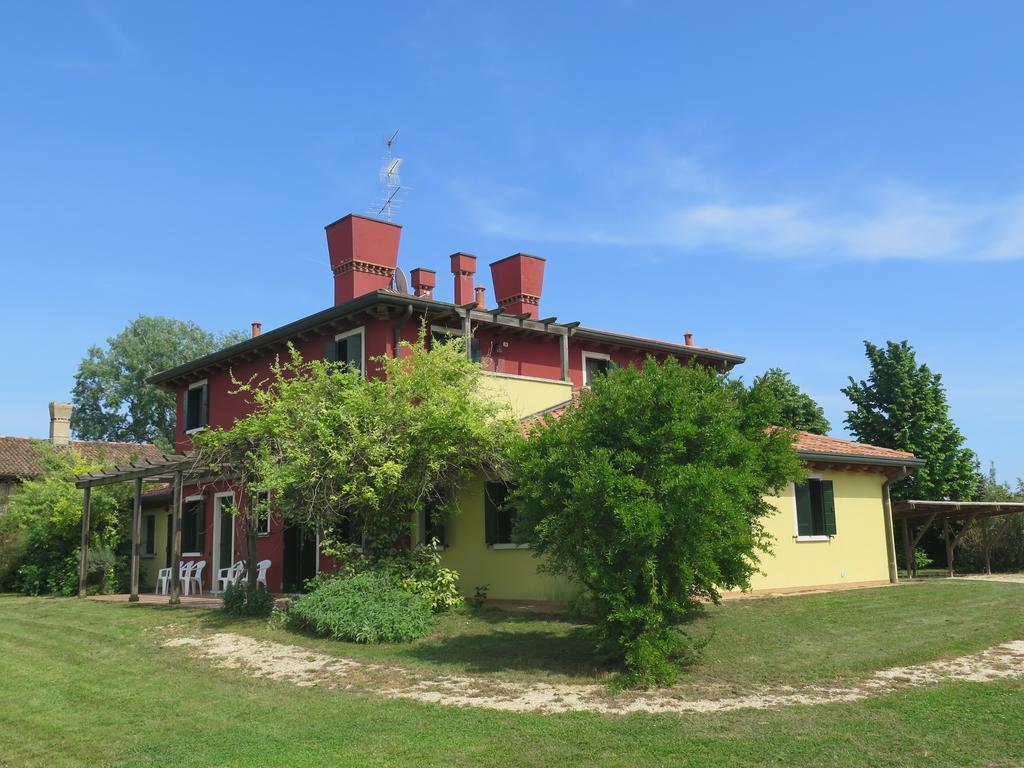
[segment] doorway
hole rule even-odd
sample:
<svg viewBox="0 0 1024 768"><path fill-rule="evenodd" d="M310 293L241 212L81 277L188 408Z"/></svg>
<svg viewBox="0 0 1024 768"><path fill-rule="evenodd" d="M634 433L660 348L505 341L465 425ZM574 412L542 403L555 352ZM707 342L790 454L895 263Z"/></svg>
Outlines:
<svg viewBox="0 0 1024 768"><path fill-rule="evenodd" d="M287 593L303 592L306 581L315 577L318 571L318 537L314 529L303 526L288 526L283 531L283 591Z"/></svg>
<svg viewBox="0 0 1024 768"><path fill-rule="evenodd" d="M212 555L213 564L211 574L211 582L214 582L221 569L229 568L234 563L234 492L224 492L214 495L214 543ZM212 583L213 591L219 589L219 583Z"/></svg>

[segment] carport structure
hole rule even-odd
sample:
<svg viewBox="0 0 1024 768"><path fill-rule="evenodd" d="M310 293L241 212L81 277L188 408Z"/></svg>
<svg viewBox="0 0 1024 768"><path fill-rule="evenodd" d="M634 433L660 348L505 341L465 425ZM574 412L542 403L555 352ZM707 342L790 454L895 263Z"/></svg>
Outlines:
<svg viewBox="0 0 1024 768"><path fill-rule="evenodd" d="M986 502L903 500L892 503L893 522L901 526L905 561L908 578L912 578L915 572L914 553L922 537L932 524L938 522L942 523L949 576L953 576L955 550L966 532L977 525L981 527L986 573L991 573L991 548L1008 530L1015 514L1024 512L1024 502ZM950 522L963 522L964 526L955 534L951 533ZM1003 517L1001 524L992 529L990 518Z"/></svg>
<svg viewBox="0 0 1024 768"><path fill-rule="evenodd" d="M180 605L180 567L182 551L181 532L182 502L182 488L187 484L202 484L225 478L222 473L214 473L190 454L166 454L159 458L139 460L125 465L117 465L110 469L85 474L73 478L77 488L83 489L79 597L85 597L87 586L91 491L93 487L125 482L134 482L134 502L132 520L131 581L129 601L139 602L139 572L141 549L143 483L169 484L173 492L171 546L171 586L169 604Z"/></svg>

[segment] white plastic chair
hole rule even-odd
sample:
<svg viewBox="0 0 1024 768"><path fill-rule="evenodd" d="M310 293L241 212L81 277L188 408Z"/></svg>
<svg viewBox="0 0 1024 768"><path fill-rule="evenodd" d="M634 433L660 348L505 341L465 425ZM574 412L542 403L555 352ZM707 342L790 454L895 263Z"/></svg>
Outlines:
<svg viewBox="0 0 1024 768"><path fill-rule="evenodd" d="M206 565L206 560L200 560L200 561L193 563L193 568L189 577L190 589L194 585L197 594L202 595L202 589L203 585L202 578L203 571Z"/></svg>
<svg viewBox="0 0 1024 768"><path fill-rule="evenodd" d="M218 592L224 592L229 586L237 583L241 577L244 567L244 561L241 560L228 567L220 569L217 574Z"/></svg>
<svg viewBox="0 0 1024 768"><path fill-rule="evenodd" d="M270 560L261 560L257 565L258 569L257 574L257 586L262 583L264 589L268 589L266 577L269 569L272 563Z"/></svg>
<svg viewBox="0 0 1024 768"><path fill-rule="evenodd" d="M169 594L171 578L171 573L172 569L170 567L160 568L158 572L157 583L155 594L160 594L165 595Z"/></svg>
<svg viewBox="0 0 1024 768"><path fill-rule="evenodd" d="M191 561L181 563L180 577L181 594L186 595L190 595L190 588L192 584L194 570L196 563Z"/></svg>

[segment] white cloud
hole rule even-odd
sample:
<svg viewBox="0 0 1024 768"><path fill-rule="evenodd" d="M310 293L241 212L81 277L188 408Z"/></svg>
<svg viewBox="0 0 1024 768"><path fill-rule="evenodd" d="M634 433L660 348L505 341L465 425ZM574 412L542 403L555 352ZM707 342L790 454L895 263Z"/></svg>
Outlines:
<svg viewBox="0 0 1024 768"><path fill-rule="evenodd" d="M693 252L711 250L778 258L861 260L893 259L971 261L1024 259L1024 195L973 202L899 183L876 183L838 197L816 197L811 190L801 196L739 196L724 179L690 158L650 158L634 165L604 172L618 183L616 189L590 195L590 208L553 207L521 187L483 194L462 183L456 193L478 226L489 234L509 238L636 247L661 247ZM579 188L597 187L581 179Z"/></svg>

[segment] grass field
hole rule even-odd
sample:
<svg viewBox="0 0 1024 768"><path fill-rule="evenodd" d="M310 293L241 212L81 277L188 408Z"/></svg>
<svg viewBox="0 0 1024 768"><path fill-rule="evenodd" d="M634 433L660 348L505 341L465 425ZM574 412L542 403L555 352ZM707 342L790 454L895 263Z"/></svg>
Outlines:
<svg viewBox="0 0 1024 768"><path fill-rule="evenodd" d="M319 651L437 672L457 672L506 679L594 682L611 675L589 662L591 627L558 617L496 614L445 616L434 636L407 646L365 648L316 640L253 622L227 622L220 612L143 607L70 600L0 596L0 766L129 765L149 766L620 765L683 765L1006 766L1024 763L1024 682L1018 679L987 683L954 682L850 703L698 715L521 714L421 704L255 678L158 645L162 626L196 635L226 629ZM1024 638L1024 586L998 583L931 581L909 586L800 597L731 602L709 610L691 629L711 638L703 659L688 676L684 688L823 682L863 676L878 668L970 653L1010 639Z"/></svg>

